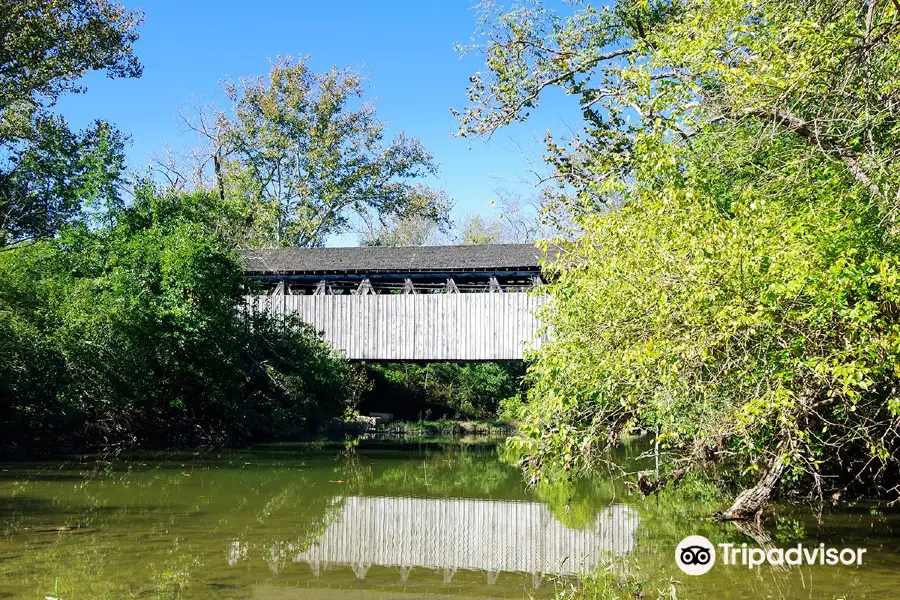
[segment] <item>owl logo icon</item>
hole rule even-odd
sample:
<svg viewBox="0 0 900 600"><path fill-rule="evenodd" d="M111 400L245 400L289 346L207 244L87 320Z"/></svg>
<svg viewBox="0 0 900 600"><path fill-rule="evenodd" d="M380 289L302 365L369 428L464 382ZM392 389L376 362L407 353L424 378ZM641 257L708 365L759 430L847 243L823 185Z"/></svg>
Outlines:
<svg viewBox="0 0 900 600"><path fill-rule="evenodd" d="M701 575L707 573L715 563L715 549L713 545L707 538L697 535L692 535L687 537L678 544L675 550L675 555L676 563L683 572L689 575Z"/></svg>

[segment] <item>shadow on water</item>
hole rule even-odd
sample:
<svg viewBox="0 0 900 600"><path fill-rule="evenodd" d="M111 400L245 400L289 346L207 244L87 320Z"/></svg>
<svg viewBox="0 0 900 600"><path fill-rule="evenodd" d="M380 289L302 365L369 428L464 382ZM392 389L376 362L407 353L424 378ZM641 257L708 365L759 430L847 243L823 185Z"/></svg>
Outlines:
<svg viewBox="0 0 900 600"><path fill-rule="evenodd" d="M42 518L42 520L50 520L64 516L74 516L90 514L94 516L99 516L105 514L118 514L129 510L130 506L124 504L116 506L93 506L89 504L66 504L65 513L61 512L59 503L47 498L19 494L11 497L0 497L0 522L7 526L17 520L24 520L32 518ZM159 510L163 508L159 507L145 507Z"/></svg>
<svg viewBox="0 0 900 600"><path fill-rule="evenodd" d="M135 453L114 458L82 457L66 462L4 464L0 485L0 597L54 597L63 600L135 597L170 598L548 598L583 581L586 573L601 573L642 582L645 597L652 598L675 577L682 598L829 597L849 592L868 598L892 598L898 583L897 514L859 506L826 514L821 520L792 507L781 508L771 527L774 542L867 542L873 560L856 571L808 569L785 574L718 569L696 579L683 576L674 565L674 546L687 534L703 534L715 543L753 541L734 527L703 518L722 506L715 485L699 478L660 498L642 499L610 472L576 482L557 480L527 490L518 471L502 460L495 441L355 439L276 444L232 451ZM641 448L624 447L615 458L629 461Z"/></svg>

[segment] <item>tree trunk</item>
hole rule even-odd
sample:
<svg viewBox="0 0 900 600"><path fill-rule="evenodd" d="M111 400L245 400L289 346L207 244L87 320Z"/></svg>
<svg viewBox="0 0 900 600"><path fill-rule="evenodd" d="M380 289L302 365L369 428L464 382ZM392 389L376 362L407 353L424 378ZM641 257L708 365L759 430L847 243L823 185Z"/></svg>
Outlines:
<svg viewBox="0 0 900 600"><path fill-rule="evenodd" d="M225 190L222 169L220 153L219 149L217 148L213 156L214 174L219 195L221 201L225 201Z"/></svg>
<svg viewBox="0 0 900 600"><path fill-rule="evenodd" d="M646 474L642 474L638 479L637 484L639 490L645 497L657 492L671 483L677 485L684 476L686 475L693 465L690 464L653 480Z"/></svg>
<svg viewBox="0 0 900 600"><path fill-rule="evenodd" d="M730 508L721 515L727 520L741 520L748 519L758 514L768 502L786 467L780 452L773 460L763 475L754 486L740 493Z"/></svg>
<svg viewBox="0 0 900 600"><path fill-rule="evenodd" d="M733 521L732 524L738 531L751 538L755 541L758 547L767 552L771 549L776 547L775 541L759 520L754 521ZM778 572L785 572L789 571L788 566L784 564L779 565L770 565L772 570Z"/></svg>

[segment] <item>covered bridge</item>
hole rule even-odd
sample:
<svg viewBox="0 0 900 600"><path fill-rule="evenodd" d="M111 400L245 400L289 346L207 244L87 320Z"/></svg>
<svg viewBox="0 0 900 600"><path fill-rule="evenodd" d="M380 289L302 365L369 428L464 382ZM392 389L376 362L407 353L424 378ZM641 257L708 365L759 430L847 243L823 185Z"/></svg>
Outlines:
<svg viewBox="0 0 900 600"><path fill-rule="evenodd" d="M538 295L526 293L541 283L541 251L528 243L461 246L252 249L242 251L248 275L261 282L264 294L250 297L252 306L279 314L293 313L323 332L325 339L352 359L429 361L520 360L527 347L540 344L535 311L542 301Z"/></svg>

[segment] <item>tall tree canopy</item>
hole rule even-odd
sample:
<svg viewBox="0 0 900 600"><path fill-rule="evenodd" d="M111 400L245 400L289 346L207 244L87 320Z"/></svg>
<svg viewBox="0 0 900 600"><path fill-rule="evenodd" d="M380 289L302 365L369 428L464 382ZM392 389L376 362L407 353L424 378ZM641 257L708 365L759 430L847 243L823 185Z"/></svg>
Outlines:
<svg viewBox="0 0 900 600"><path fill-rule="evenodd" d="M79 211L86 196L97 202L108 203L122 168L124 137L105 122L97 122L85 132L72 133L63 118L52 114L50 109L62 93L83 91L78 79L90 70L106 71L110 77L136 77L141 75L141 66L131 49L143 16L106 0L61 0L50 2L24 0L4 3L0 15L0 249L53 234Z"/></svg>
<svg viewBox="0 0 900 600"><path fill-rule="evenodd" d="M246 246L315 246L323 244L328 237L346 232L363 223L388 225L394 219L423 218L437 224L446 224L450 203L443 194L423 187L420 178L437 173L433 158L418 140L399 133L392 139L386 139L386 124L378 119L373 104L365 100L365 81L358 72L334 68L321 74L311 70L305 59L278 58L273 62L269 75L225 82L224 89L233 106L229 114L202 110L197 118L184 121L199 134L207 147L190 158L191 176L182 175L183 165L163 163L164 170L176 187L191 179L203 186L215 188L222 200L235 206L239 219L233 224L235 243ZM204 175L212 170L211 181Z"/></svg>
<svg viewBox="0 0 900 600"><path fill-rule="evenodd" d="M133 51L133 45L138 37L137 30L143 18L140 12L127 10L117 3L101 0L18 0L4 2L0 17L0 109L5 113L13 108L38 110L54 102L62 93L84 91L77 79L90 70L106 71L110 77L139 77L143 69Z"/></svg>
<svg viewBox="0 0 900 600"><path fill-rule="evenodd" d="M527 424L519 443L531 468L560 463L567 468L589 468L605 447L636 425L657 430L670 466L660 481L641 480L645 490L655 489L709 458L730 459L759 476L758 483L740 495L727 514L740 517L759 511L779 482L815 491L897 492L900 362L900 260L896 228L900 139L900 8L890 1L692 0L645 2L622 0L607 8L580 4L559 13L539 2L526 2L496 14L488 5L483 23L487 72L472 77L469 106L459 113L462 135L487 135L509 123L526 119L547 88L558 87L579 99L586 126L566 141L547 135L547 158L583 232L548 269L556 275L544 316L553 333L552 342L536 354Z"/></svg>

